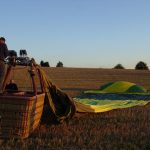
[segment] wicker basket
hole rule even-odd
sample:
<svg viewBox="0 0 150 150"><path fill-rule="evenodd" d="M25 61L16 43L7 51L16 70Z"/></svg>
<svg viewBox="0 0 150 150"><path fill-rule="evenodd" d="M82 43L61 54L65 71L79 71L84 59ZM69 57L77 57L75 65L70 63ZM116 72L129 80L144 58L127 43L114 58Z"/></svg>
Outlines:
<svg viewBox="0 0 150 150"><path fill-rule="evenodd" d="M33 130L37 127L40 121L43 109L44 100L45 94L39 94L36 96L34 96L30 94L26 94L21 96L19 95L4 95L0 96L0 108L1 126L1 137L4 138L9 138L13 137L17 138L20 137L24 138L28 137Z"/></svg>
<svg viewBox="0 0 150 150"><path fill-rule="evenodd" d="M27 138L39 124L43 110L44 101L45 95L45 93L41 92L42 93L37 93L36 91L31 93L25 92L19 92L11 94L9 93L4 94L4 93L0 95L0 137L3 138ZM35 83L33 81L33 85L36 89Z"/></svg>

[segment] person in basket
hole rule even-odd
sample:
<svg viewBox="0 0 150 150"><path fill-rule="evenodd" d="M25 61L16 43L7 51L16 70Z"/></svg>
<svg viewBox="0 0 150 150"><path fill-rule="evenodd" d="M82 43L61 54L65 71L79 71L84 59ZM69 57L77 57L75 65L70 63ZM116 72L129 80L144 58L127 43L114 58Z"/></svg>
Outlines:
<svg viewBox="0 0 150 150"><path fill-rule="evenodd" d="M8 55L8 50L7 46L5 42L5 38L3 37L1 37L0 40L0 93L2 93L2 86L5 74L7 69L6 65L4 61L5 59Z"/></svg>

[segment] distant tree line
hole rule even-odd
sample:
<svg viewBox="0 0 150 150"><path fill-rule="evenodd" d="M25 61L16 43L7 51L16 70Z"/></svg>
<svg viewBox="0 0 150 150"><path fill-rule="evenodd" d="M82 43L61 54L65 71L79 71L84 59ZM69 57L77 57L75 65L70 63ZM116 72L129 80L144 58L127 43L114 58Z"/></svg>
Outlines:
<svg viewBox="0 0 150 150"><path fill-rule="evenodd" d="M57 67L63 67L63 63L60 61L59 61L56 66Z"/></svg>
<svg viewBox="0 0 150 150"><path fill-rule="evenodd" d="M149 70L149 69L148 65L144 62L142 61L140 61L136 64L135 69L136 70ZM49 63L47 60L46 62L42 60L41 59L40 65L43 67L50 67ZM17 52L14 50L9 50L9 56L13 57L12 56L18 57L17 56ZM23 57L27 57L27 51L25 50L20 50L20 56ZM114 67L113 69L125 69L125 67L121 64L120 63L115 66ZM63 64L60 60L56 65L56 67L63 67Z"/></svg>
<svg viewBox="0 0 150 150"><path fill-rule="evenodd" d="M49 62L44 62L43 59L40 63L41 67L50 67Z"/></svg>
<svg viewBox="0 0 150 150"><path fill-rule="evenodd" d="M144 62L142 61L140 61L136 64L135 69L136 70L149 70L149 69L148 65ZM19 54L20 54L21 57L26 58L27 56L27 51L23 49L21 49ZM47 60L46 62L42 60L41 59L40 65L43 67L50 67L49 63ZM12 56L18 57L17 56L17 52L14 50L9 50L9 56L13 57ZM125 69L125 67L121 64L120 63L118 64L117 65L112 68L114 69ZM64 67L62 62L60 60L56 65L56 67Z"/></svg>
<svg viewBox="0 0 150 150"><path fill-rule="evenodd" d="M122 64L118 64L113 68L116 69L125 69Z"/></svg>
<svg viewBox="0 0 150 150"><path fill-rule="evenodd" d="M40 63L41 66L44 67L50 67L49 62L44 62L43 59ZM56 67L63 67L63 64L60 60L56 65Z"/></svg>
<svg viewBox="0 0 150 150"><path fill-rule="evenodd" d="M135 67L136 70L149 70L149 69L146 63L142 61L140 61L140 63L139 61Z"/></svg>
<svg viewBox="0 0 150 150"><path fill-rule="evenodd" d="M141 61L137 63L135 67L135 70L149 70L148 66L145 62ZM47 62L44 62L43 59L40 63L41 66L44 67L50 67L49 62L45 61ZM115 65L113 69L126 69L123 65L119 63L118 65L117 63L116 67ZM62 62L60 60L56 65L56 67L64 67Z"/></svg>
<svg viewBox="0 0 150 150"><path fill-rule="evenodd" d="M148 66L145 62L141 61L137 63L135 67L135 70L149 70ZM125 68L122 64L118 64L112 69L125 69Z"/></svg>

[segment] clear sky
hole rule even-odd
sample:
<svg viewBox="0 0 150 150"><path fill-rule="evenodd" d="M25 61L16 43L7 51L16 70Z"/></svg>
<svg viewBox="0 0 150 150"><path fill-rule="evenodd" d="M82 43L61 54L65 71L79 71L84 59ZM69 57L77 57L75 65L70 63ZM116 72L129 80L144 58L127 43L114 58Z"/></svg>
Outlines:
<svg viewBox="0 0 150 150"><path fill-rule="evenodd" d="M0 18L0 36L6 36L8 48L18 51L21 49L27 49L30 56L35 58L39 63L41 59L49 62L51 66L55 66L58 61L62 61L66 67L102 67L110 68L114 66L118 63L120 63L127 68L133 68L138 61L144 61L150 66L150 0L0 0L0 9L1 13Z"/></svg>

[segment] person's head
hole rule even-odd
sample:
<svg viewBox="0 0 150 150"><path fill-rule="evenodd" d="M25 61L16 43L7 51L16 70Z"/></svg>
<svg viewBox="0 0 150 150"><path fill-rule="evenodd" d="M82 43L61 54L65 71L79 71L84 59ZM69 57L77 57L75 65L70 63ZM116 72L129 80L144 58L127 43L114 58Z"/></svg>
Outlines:
<svg viewBox="0 0 150 150"><path fill-rule="evenodd" d="M0 43L5 43L6 39L4 37L0 37Z"/></svg>
<svg viewBox="0 0 150 150"><path fill-rule="evenodd" d="M15 83L15 82L12 78L10 81L11 84Z"/></svg>

